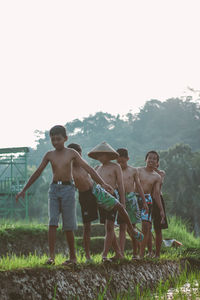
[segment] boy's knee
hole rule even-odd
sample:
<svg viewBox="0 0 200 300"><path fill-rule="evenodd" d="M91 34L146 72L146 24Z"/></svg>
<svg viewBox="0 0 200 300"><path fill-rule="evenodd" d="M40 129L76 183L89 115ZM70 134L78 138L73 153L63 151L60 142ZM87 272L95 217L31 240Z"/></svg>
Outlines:
<svg viewBox="0 0 200 300"><path fill-rule="evenodd" d="M123 212L125 210L122 204L121 203L117 203L116 208L119 212Z"/></svg>

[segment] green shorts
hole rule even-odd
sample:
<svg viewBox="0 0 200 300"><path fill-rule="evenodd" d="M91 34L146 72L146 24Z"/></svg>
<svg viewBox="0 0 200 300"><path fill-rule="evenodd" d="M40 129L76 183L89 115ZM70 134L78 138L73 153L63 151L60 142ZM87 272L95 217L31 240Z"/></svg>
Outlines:
<svg viewBox="0 0 200 300"><path fill-rule="evenodd" d="M135 224L141 222L140 211L138 204L137 198L134 192L129 192L131 193L126 193L125 197L126 199L126 209L132 224Z"/></svg>
<svg viewBox="0 0 200 300"><path fill-rule="evenodd" d="M103 188L102 189L101 185L94 183L92 190L93 195L95 196L97 200L97 204L101 207L108 211L111 211L119 202L114 196L109 193Z"/></svg>

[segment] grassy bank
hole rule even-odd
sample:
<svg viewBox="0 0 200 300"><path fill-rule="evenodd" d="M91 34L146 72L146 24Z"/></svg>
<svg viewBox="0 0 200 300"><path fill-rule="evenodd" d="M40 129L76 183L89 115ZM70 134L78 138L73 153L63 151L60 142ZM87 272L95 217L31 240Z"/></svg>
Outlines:
<svg viewBox="0 0 200 300"><path fill-rule="evenodd" d="M39 224L36 222L32 222L27 225L24 221L13 223L13 221L1 220L0 225L0 269L3 270L22 267L35 267L43 265L43 264L47 258L48 252L47 234L48 230L48 224ZM183 246L176 248L170 248L162 246L161 255L161 259L177 259L189 256L189 257L193 256L200 260L200 238L195 238L194 233L189 231L189 226L179 219L173 217L169 219L169 227L167 230L163 230L163 239L167 238L175 239L181 242ZM103 249L104 235L104 226L100 224L92 224L91 241L91 250L93 261L97 263L100 261L100 257L99 253L101 253ZM60 226L57 231L57 237L56 248L57 252L56 261L60 264L66 258L67 252L67 246L64 234ZM77 231L75 233L76 238L75 240L79 263L83 263L85 258L82 243L83 226L80 224ZM126 259L130 259L132 251L132 248L130 239L127 235L126 248ZM118 228L116 228L116 232L118 235Z"/></svg>
<svg viewBox="0 0 200 300"><path fill-rule="evenodd" d="M166 300L170 299L177 300L189 300L187 299L195 300L200 299L200 272L192 272L188 273L186 268L178 278L171 278L164 282L160 281L158 285L153 289L144 289L142 291L139 285L136 286L134 293L129 292L121 294L117 294L113 299L118 300L148 300ZM98 296L95 300L104 300L106 292L108 285Z"/></svg>

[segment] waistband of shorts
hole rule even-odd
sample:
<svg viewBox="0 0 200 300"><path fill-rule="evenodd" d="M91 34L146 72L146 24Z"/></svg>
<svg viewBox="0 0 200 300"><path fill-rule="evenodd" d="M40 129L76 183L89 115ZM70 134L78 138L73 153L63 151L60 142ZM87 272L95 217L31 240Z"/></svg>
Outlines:
<svg viewBox="0 0 200 300"><path fill-rule="evenodd" d="M125 197L132 195L134 195L135 197L136 193L134 192L126 192L125 195ZM139 195L139 194L138 193L138 195Z"/></svg>
<svg viewBox="0 0 200 300"><path fill-rule="evenodd" d="M151 194L149 192L148 194L144 194L145 198L146 196L150 197L149 196L151 197ZM135 194L137 197L141 197L139 193L135 193Z"/></svg>
<svg viewBox="0 0 200 300"><path fill-rule="evenodd" d="M53 184L62 185L73 185L73 182L71 181L52 181Z"/></svg>

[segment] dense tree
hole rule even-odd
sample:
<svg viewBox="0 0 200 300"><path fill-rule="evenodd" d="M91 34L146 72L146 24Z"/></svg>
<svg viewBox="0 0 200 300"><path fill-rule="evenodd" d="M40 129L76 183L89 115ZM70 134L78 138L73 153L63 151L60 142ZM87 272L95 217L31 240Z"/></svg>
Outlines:
<svg viewBox="0 0 200 300"><path fill-rule="evenodd" d="M164 188L168 211L172 214L176 214L190 220L197 234L199 231L199 226L198 216L200 212L200 205L198 200L200 197L199 180L200 176L200 139L200 109L199 104L187 100L183 101L179 99L169 99L163 102L154 99L147 102L138 114L127 113L123 118L119 116L114 116L108 113L99 112L81 120L76 119L71 122L65 123L69 137L66 145L73 142L80 144L83 150L83 156L93 167L97 162L88 158L87 154L91 149L102 141L107 141L113 148L126 147L129 149L130 163L136 166L140 166L145 164L144 159L146 152L153 149L161 151L161 166L166 172L166 178ZM47 196L48 186L52 176L49 166L31 189L32 200L30 206L30 214L34 217L38 218L43 216L47 217ZM31 149L28 162L30 166L34 167L38 166L44 154L52 148L48 131L43 133L38 132L37 149Z"/></svg>
<svg viewBox="0 0 200 300"><path fill-rule="evenodd" d="M166 174L165 182L164 187L164 192L168 195L167 199L169 212L173 215L175 214L187 220L189 220L196 234L199 235L200 233L200 222L199 218L200 212L200 179L200 152L196 153L193 153L188 145L179 144L173 147L166 151L161 152L161 167L165 170Z"/></svg>

